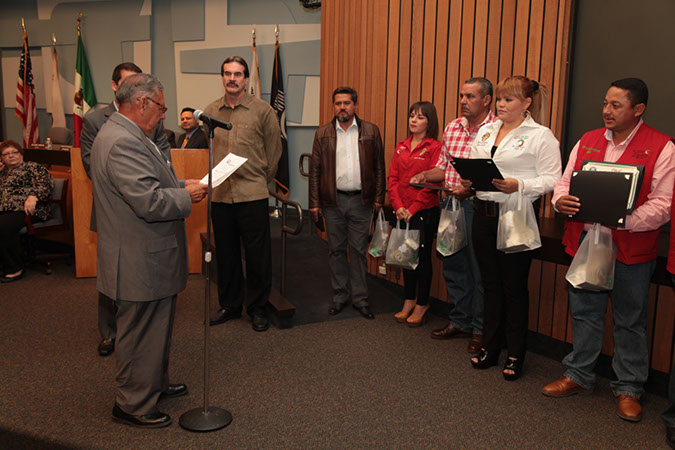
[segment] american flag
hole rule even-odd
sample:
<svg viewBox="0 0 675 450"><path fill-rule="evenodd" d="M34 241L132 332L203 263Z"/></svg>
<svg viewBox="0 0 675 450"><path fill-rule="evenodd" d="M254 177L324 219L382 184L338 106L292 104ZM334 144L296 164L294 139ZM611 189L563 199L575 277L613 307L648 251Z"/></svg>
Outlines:
<svg viewBox="0 0 675 450"><path fill-rule="evenodd" d="M29 51L27 34L24 30L23 41L23 50L21 54L20 63L18 74L16 102L15 114L21 121L23 125L23 143L24 147L28 147L32 144L38 144L40 141L38 127L36 105L34 90L31 61Z"/></svg>

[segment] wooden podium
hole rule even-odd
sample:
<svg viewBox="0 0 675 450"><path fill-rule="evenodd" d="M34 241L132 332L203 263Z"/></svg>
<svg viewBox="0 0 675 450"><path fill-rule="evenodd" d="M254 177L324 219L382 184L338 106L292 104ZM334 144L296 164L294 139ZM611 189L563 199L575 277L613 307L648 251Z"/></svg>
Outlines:
<svg viewBox="0 0 675 450"><path fill-rule="evenodd" d="M79 148L72 148L70 161L71 167L73 214L73 225L76 272L76 277L96 277L96 256L97 236L95 232L90 231L90 222L92 203L92 186L82 164ZM192 205L192 211L190 217L186 219L186 228L188 245L189 273L201 273L202 255L202 248L200 234L206 231L207 211L207 203L205 199L199 203ZM172 161L179 179L201 179L208 170L208 149L171 149Z"/></svg>

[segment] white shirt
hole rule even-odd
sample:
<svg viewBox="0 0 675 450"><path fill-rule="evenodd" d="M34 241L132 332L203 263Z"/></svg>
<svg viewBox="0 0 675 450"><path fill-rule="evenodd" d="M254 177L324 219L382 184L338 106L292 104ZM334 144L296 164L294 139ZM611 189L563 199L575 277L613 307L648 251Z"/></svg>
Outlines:
<svg viewBox="0 0 675 450"><path fill-rule="evenodd" d="M549 129L537 123L528 115L521 125L508 133L502 140L495 153L493 159L504 178L513 178L519 181L519 192L533 201L545 194L552 191L557 181L561 176L561 159L559 142ZM470 158L491 158L491 150L503 123L500 119L492 123L484 125L479 131L472 145ZM502 192L478 191L477 196L481 200L500 202L505 202L509 195Z"/></svg>
<svg viewBox="0 0 675 450"><path fill-rule="evenodd" d="M340 126L340 122L336 120L336 133L337 137L336 144L336 186L337 190L346 191L354 191L361 190L361 183L360 164L358 144L358 125L354 116L352 123L346 131Z"/></svg>

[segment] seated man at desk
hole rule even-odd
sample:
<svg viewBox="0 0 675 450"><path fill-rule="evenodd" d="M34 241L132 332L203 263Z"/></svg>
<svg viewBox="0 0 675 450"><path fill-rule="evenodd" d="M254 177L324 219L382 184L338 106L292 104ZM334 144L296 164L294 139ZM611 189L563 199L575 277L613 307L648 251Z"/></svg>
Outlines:
<svg viewBox="0 0 675 450"><path fill-rule="evenodd" d="M196 109L189 107L184 107L180 115L181 127L185 132L177 137L177 144L179 148L208 148L208 139L206 133L199 125L199 121L195 119L193 114Z"/></svg>

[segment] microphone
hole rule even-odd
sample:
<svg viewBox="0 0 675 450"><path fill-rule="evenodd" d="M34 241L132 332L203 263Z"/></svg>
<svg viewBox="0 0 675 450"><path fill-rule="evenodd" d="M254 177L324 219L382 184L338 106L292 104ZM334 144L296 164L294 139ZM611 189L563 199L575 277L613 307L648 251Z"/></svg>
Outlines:
<svg viewBox="0 0 675 450"><path fill-rule="evenodd" d="M193 113L194 119L200 120L204 122L209 126L213 128L220 127L226 130L231 130L233 126L231 123L224 121L209 115L205 114L202 110L196 109Z"/></svg>

